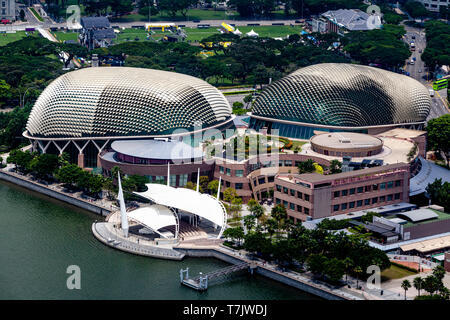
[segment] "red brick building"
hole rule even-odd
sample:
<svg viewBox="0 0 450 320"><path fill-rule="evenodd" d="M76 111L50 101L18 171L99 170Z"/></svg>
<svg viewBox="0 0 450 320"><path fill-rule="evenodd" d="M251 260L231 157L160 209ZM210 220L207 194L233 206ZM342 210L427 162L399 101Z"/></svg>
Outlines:
<svg viewBox="0 0 450 320"><path fill-rule="evenodd" d="M288 215L295 222L299 220L304 221L309 218L314 219L332 216L402 202L409 202L409 165L405 163L400 163L330 175L323 175L315 173L305 174L278 174L275 178L274 200L276 204L282 204L286 207Z"/></svg>

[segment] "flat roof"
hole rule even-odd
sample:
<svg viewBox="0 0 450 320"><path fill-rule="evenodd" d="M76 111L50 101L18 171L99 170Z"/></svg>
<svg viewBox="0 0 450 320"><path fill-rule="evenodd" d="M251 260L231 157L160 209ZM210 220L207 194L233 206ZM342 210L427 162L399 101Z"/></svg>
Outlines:
<svg viewBox="0 0 450 320"><path fill-rule="evenodd" d="M426 252L443 249L449 247L450 247L450 235L440 237L433 239L422 241L416 242L409 244L401 246L400 245L401 250L405 252L413 250L424 253Z"/></svg>
<svg viewBox="0 0 450 320"><path fill-rule="evenodd" d="M201 148L194 148L182 142L176 141L171 141L153 140L147 139L149 140L119 140L115 141L111 144L111 148L115 151L122 154L135 157L147 159L174 160L179 160L195 158L202 158L204 154Z"/></svg>
<svg viewBox="0 0 450 320"><path fill-rule="evenodd" d="M325 133L313 136L310 140L313 143L322 146L326 148L347 149L351 149L370 148L380 146L380 148L383 144L383 140L371 135L358 133L348 132L332 132L330 133Z"/></svg>
<svg viewBox="0 0 450 320"><path fill-rule="evenodd" d="M412 138L418 137L425 134L426 132L427 131L414 130L402 128L395 128L378 134L378 136L385 137L390 137L403 139Z"/></svg>
<svg viewBox="0 0 450 320"><path fill-rule="evenodd" d="M356 177L361 175L365 175L379 173L392 170L404 168L410 165L406 163L399 163L397 164L392 164L381 166L363 169L335 174L325 175L320 174L316 173L294 174L289 174L296 178L297 178L306 182L315 183L323 182L340 179L352 177Z"/></svg>

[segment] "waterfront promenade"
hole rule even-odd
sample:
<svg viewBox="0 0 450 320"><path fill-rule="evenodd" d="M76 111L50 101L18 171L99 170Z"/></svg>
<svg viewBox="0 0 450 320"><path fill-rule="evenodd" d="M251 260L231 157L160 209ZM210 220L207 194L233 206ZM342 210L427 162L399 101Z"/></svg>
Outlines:
<svg viewBox="0 0 450 320"><path fill-rule="evenodd" d="M66 191L62 184L60 183L47 184L34 179L29 175L23 175L11 170L13 166L9 165L8 166L0 170L0 180L7 181L28 189L48 196L81 208L100 215L105 216L118 209L114 202L106 199L93 199L85 197L84 199L82 196L82 192L74 192Z"/></svg>

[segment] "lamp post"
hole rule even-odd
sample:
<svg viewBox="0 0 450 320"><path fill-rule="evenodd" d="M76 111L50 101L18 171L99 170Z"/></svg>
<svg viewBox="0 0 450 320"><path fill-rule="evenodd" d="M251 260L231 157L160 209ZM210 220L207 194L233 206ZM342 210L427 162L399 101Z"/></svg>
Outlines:
<svg viewBox="0 0 450 320"><path fill-rule="evenodd" d="M25 97L25 96L29 90L29 89L33 89L37 87L28 87L25 91L23 95L21 97L19 94L19 107L22 108L24 107Z"/></svg>

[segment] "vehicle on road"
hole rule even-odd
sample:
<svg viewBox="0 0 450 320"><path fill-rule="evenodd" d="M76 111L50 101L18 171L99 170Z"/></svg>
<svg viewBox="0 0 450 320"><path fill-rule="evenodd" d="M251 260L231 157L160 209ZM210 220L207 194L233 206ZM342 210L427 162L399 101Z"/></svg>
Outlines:
<svg viewBox="0 0 450 320"><path fill-rule="evenodd" d="M419 51L419 53L422 53L423 52L421 48Z"/></svg>
<svg viewBox="0 0 450 320"><path fill-rule="evenodd" d="M448 79L441 79L433 82L433 89L434 91L438 91L443 89L448 88Z"/></svg>
<svg viewBox="0 0 450 320"><path fill-rule="evenodd" d="M422 69L420 69L419 68L418 73L422 73Z"/></svg>
<svg viewBox="0 0 450 320"><path fill-rule="evenodd" d="M433 89L429 89L429 91L430 97L434 97L434 90Z"/></svg>
<svg viewBox="0 0 450 320"><path fill-rule="evenodd" d="M416 64L415 63L414 60L411 60L410 63L412 65Z"/></svg>
<svg viewBox="0 0 450 320"><path fill-rule="evenodd" d="M415 51L415 46L414 42L411 42L410 45L410 49L411 51Z"/></svg>

